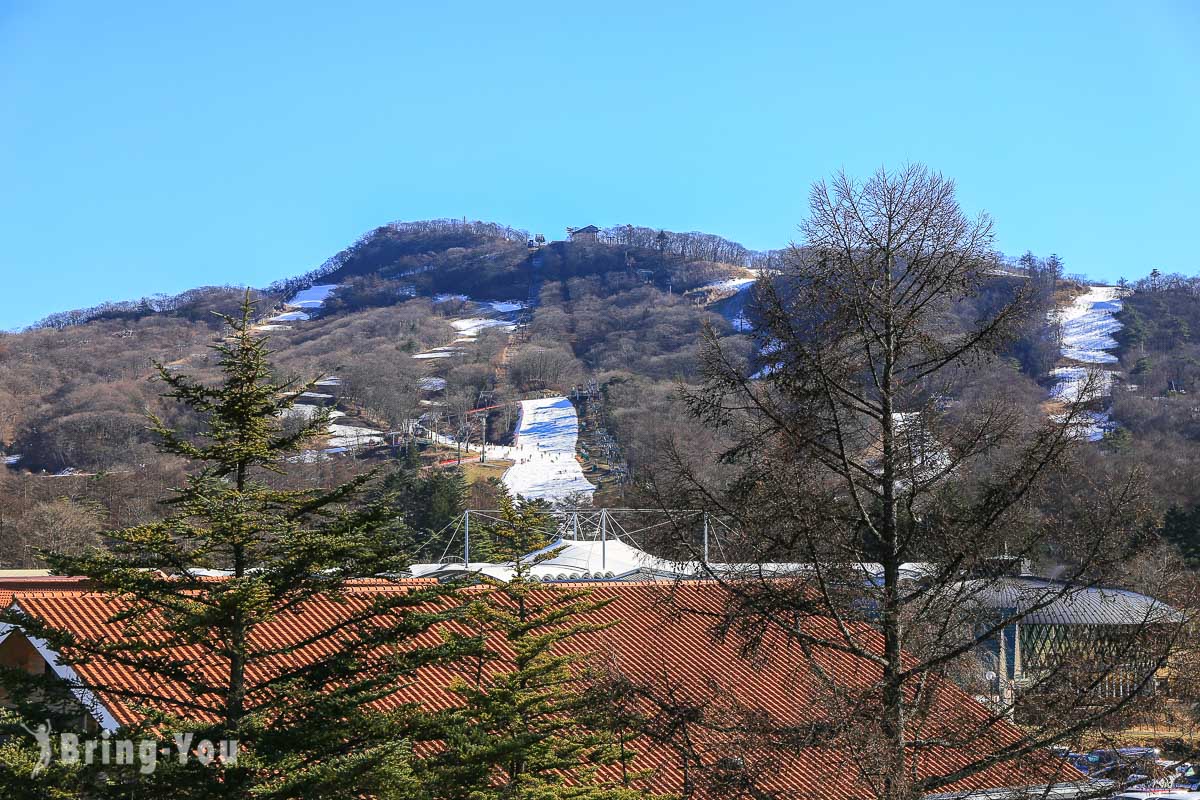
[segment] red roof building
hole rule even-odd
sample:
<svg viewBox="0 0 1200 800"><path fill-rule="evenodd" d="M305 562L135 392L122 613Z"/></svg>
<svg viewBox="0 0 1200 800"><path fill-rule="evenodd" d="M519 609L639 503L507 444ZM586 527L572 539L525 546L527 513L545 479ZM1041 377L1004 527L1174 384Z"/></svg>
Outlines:
<svg viewBox="0 0 1200 800"><path fill-rule="evenodd" d="M752 655L736 631L715 637L711 626L727 612L728 590L711 582L659 583L592 583L593 598L610 601L581 620L610 626L566 640L566 647L584 655L592 667L638 688L636 695L647 724L634 745L639 754L632 767L648 772L641 787L661 792L711 794L695 783L695 773L730 763L751 777L757 790L791 798L868 798L874 794L868 774L850 746L827 732L829 686L852 692L869 689L880 678L879 666L839 651L806 653L783 635L768 635ZM932 723L944 745L928 747L913 757L917 773L945 775L1020 740L1019 732L948 681L935 695ZM99 727L112 730L139 719L132 707L117 693L105 692L102 687L124 687L135 692L146 680L126 667L97 660L73 668L57 664L57 654L12 627L0 630L0 664L40 671L48 668L82 685L77 693ZM120 626L110 619L121 605L111 597L78 589L16 591L11 601L20 611L80 637L121 636ZM368 583L349 591L346 603L317 599L257 627L252 640L276 646L301 641L331 625L378 591L406 591L404 585ZM1046 783L1079 777L1062 775L1048 758L1027 758L1024 762L995 765L940 792ZM442 709L456 701L448 689L458 672L442 668L423 668L415 681L397 691L390 703L415 702ZM186 714L187 694L183 688L160 684L156 690L165 699L177 698L180 706L163 710ZM287 659L318 659L332 644L326 639L288 654ZM763 731L809 732L788 742ZM688 725L686 750L676 738L681 724ZM873 643L879 636L864 626L863 641ZM819 633L820 619L802 622ZM269 663L253 667L266 673L275 667ZM686 707L686 724L674 712ZM206 665L220 675L220 663Z"/></svg>

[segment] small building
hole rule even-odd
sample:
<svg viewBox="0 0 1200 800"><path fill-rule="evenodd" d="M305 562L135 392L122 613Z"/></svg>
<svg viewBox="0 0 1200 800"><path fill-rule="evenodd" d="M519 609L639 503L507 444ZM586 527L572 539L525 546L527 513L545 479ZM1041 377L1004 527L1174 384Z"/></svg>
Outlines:
<svg viewBox="0 0 1200 800"><path fill-rule="evenodd" d="M1084 671L1079 680L1091 680L1086 668L1090 663L1105 667L1099 694L1126 694L1126 685L1155 670L1154 658L1139 660L1138 648L1130 646L1134 637L1164 635L1183 620L1180 612L1155 598L1126 589L1077 584L1025 574L977 579L960 584L959 593L981 607L978 629L983 630L1007 620L1013 620L979 645L978 654L983 666L992 677L992 693L1002 698L1039 680L1067 663L1076 664ZM1153 679L1140 690L1152 694L1156 684Z"/></svg>
<svg viewBox="0 0 1200 800"><path fill-rule="evenodd" d="M581 228L574 228L568 227L567 232L569 240L573 242L589 242L593 243L597 242L601 229L594 225L588 225Z"/></svg>

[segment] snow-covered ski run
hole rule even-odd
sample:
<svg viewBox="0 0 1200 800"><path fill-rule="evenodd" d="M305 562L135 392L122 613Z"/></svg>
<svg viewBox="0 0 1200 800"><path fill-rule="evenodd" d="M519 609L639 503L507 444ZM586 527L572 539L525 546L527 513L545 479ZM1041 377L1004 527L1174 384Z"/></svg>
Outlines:
<svg viewBox="0 0 1200 800"><path fill-rule="evenodd" d="M576 457L579 423L576 410L567 397L556 397L522 401L514 445L506 456L516 463L505 472L502 480L512 494L527 498L558 502L576 496L584 498L590 503L595 487L587 480Z"/></svg>
<svg viewBox="0 0 1200 800"><path fill-rule="evenodd" d="M1051 371L1054 382L1050 390L1051 399L1065 403L1100 400L1111 395L1113 379L1112 366L1119 360L1111 351L1118 347L1114 336L1123 326L1114 316L1122 307L1122 289L1112 286L1093 286L1073 300L1070 305L1053 313L1062 328L1061 358L1068 363ZM1088 418L1080 429L1079 435L1091 441L1100 440L1112 426L1109 411L1088 411Z"/></svg>

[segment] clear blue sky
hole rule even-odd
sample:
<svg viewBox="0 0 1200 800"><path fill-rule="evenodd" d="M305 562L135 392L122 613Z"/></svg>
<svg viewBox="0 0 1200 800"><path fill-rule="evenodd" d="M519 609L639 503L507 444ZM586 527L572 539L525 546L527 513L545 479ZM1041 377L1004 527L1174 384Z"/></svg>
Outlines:
<svg viewBox="0 0 1200 800"><path fill-rule="evenodd" d="M636 2L580 3L420 2L69 2L0 0L0 329L23 325L51 311L215 283L258 284L309 270L365 231L386 221L449 216L494 220L558 238L566 225L631 223L717 233L759 249L781 246L794 236L811 182L839 168L863 175L878 166L921 160L956 178L965 207L992 213L1004 251L1059 252L1070 270L1108 279L1160 269L1200 272L1200 4L1192 0L966 3Z"/></svg>

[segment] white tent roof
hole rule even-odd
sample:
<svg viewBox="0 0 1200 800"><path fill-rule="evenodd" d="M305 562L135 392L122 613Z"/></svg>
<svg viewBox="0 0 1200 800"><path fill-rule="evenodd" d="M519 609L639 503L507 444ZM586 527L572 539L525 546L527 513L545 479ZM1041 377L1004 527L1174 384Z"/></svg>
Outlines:
<svg viewBox="0 0 1200 800"><path fill-rule="evenodd" d="M558 552L550 558L533 566L532 573L540 579L566 579L593 576L617 577L641 570L660 572L677 573L683 565L655 557L619 539L597 540L581 540L557 539L549 545L524 557L523 561L530 562L550 553Z"/></svg>
<svg viewBox="0 0 1200 800"><path fill-rule="evenodd" d="M529 563L547 554L557 552L551 557L532 566L530 575L541 580L575 580L591 578L618 578L642 571L682 575L688 566L655 557L618 539L588 540L557 539L550 544L523 557L522 561ZM410 567L413 577L446 577L467 573L477 573L501 580L508 580L515 571L513 563L503 564L476 562L465 565L460 562L447 564L415 564Z"/></svg>
<svg viewBox="0 0 1200 800"><path fill-rule="evenodd" d="M812 565L797 563L737 564L708 563L707 568L699 561L678 562L653 556L617 538L602 540L583 540L559 538L543 548L528 554L521 559L528 564L550 553L554 555L532 566L530 573L535 579L547 581L558 580L617 579L644 576L649 580L656 577L675 578L705 577L712 575L747 578L781 577L812 572ZM473 562L466 565L456 562L415 564L409 569L414 577L451 578L471 573L506 581L516 572L512 563ZM901 569L903 578L916 579L928 572L929 564L906 564ZM867 580L877 580L880 569L876 564L857 564Z"/></svg>

